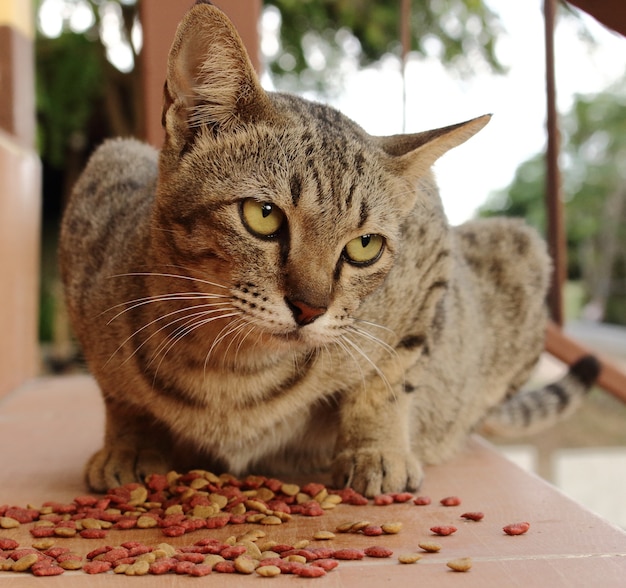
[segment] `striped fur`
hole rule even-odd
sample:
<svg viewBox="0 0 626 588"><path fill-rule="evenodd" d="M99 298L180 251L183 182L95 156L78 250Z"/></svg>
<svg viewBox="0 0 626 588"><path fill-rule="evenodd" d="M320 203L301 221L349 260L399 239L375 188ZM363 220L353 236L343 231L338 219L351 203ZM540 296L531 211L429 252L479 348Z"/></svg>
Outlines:
<svg viewBox="0 0 626 588"><path fill-rule="evenodd" d="M104 443L86 467L87 483L96 491L172 467L199 465L241 472L285 466L331 467L337 485L349 484L368 495L419 486L423 464L447 459L489 412L489 423L509 418L516 391L526 379L542 348L545 322L544 300L550 265L541 239L521 222L508 220L473 221L455 229L448 226L430 169L436 159L480 130L490 117L412 135L373 137L331 107L262 90L236 33L221 11L202 1L182 21L170 53L164 104L165 143L160 153L134 140L112 140L96 151L76 186L63 219L60 252L62 272L73 327L104 396L107 417ZM511 421L516 428L530 428L542 418L543 397L557 399L555 412L563 412L581 390L570 377L548 392L519 402L525 417ZM365 260L358 257L370 243L384 245ZM279 219L268 233L257 223L268 217ZM260 216L249 218L247 204Z"/></svg>

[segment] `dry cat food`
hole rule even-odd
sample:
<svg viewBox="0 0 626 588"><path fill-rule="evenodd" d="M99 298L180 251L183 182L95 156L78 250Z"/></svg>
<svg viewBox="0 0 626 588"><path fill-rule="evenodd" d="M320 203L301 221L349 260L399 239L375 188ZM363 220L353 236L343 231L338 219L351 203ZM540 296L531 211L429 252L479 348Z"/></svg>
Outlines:
<svg viewBox="0 0 626 588"><path fill-rule="evenodd" d="M86 539L104 539L109 529L159 528L166 537L177 537L199 529L215 529L230 524L255 523L264 526L280 525L290 520L294 515L319 516L343 502L357 505L368 504L368 500L353 490L329 491L324 485L313 483L301 487L271 478L251 476L241 480L229 475L218 476L202 470L195 470L185 474L171 472L165 475L150 475L144 484L133 483L111 489L104 497L79 496L70 505L47 501L40 509L0 506L0 524L7 529L30 523L35 524L30 530L32 536L37 539L80 536Z"/></svg>
<svg viewBox="0 0 626 588"><path fill-rule="evenodd" d="M443 536L447 536L452 534L458 531L456 527L452 525L442 525L440 526L435 526L430 528L431 532L437 535Z"/></svg>
<svg viewBox="0 0 626 588"><path fill-rule="evenodd" d="M456 496L450 496L441 499L440 502L443 506L451 507L452 506L459 506L461 503L461 499Z"/></svg>
<svg viewBox="0 0 626 588"><path fill-rule="evenodd" d="M415 498L414 498L413 502L415 505L422 506L426 506L431 504L431 498L427 496L419 496Z"/></svg>
<svg viewBox="0 0 626 588"><path fill-rule="evenodd" d="M425 551L432 553L435 553L440 551L442 547L440 544L430 541L423 541L418 544L419 547Z"/></svg>
<svg viewBox="0 0 626 588"><path fill-rule="evenodd" d="M359 560L365 557L383 558L390 557L394 552L383 546L372 546L364 550L351 548L336 549L328 548L298 548L288 545L271 545L276 551L266 551L262 553L254 541L245 538L247 533L233 545L207 536L191 545L178 546L162 543L154 547L133 540L115 547L107 545L93 549L84 558L64 547L52 547L42 551L31 548L20 548L17 542L2 541L4 545L11 548L3 551L0 557L0 570L17 572L29 572L38 576L58 575L67 570L79 570L90 575L110 572L126 576L159 575L173 573L181 575L204 576L214 571L220 573L258 574L267 578L281 574L293 574L304 577L321 577L338 566L340 560Z"/></svg>
<svg viewBox="0 0 626 588"><path fill-rule="evenodd" d="M466 520L477 521L481 521L484 517L484 513L480 512L476 511L478 512L467 512L460 515L460 517L466 519Z"/></svg>
<svg viewBox="0 0 626 588"><path fill-rule="evenodd" d="M530 527L530 523L526 522L518 522L520 523L515 523L507 525L503 528L504 533L511 536L516 535L520 535L524 534L528 531Z"/></svg>
<svg viewBox="0 0 626 588"><path fill-rule="evenodd" d="M351 489L331 490L321 484L313 483L300 486L261 476L249 476L241 480L229 475L217 476L201 469L182 474L150 475L144 484L133 483L111 489L105 496L78 496L69 504L46 502L40 508L0 505L0 527L10 530L26 523L33 538L32 547L21 548L15 540L0 537L0 571L29 572L37 576L59 575L69 570L80 570L88 574L114 573L129 576L176 574L202 577L214 572L272 577L281 574L292 574L304 577L321 577L338 566L340 561L392 557L393 551L383 545L373 545L362 549L325 547L320 543L335 538L335 533L325 530L314 532L310 540L297 541L293 544L280 544L265 537L272 526L288 523L294 516L320 516L342 503L357 505L374 504L380 506L413 502L425 506L432 503L429 497L402 493L378 495L371 501ZM67 538L103 540L110 529L158 529L167 537L179 537L198 530L211 530L244 523L257 525L238 537L231 537L223 542L207 536L190 545L175 547L167 543L151 546L136 542L127 542L118 546L100 545L83 557L60 545ZM378 523L367 520L353 520L338 524L335 532L358 534L373 537L399 533L403 525L398 521ZM519 535L527 532L531 524L524 522L507 525L502 530L509 535ZM448 567L456 571L468 571L472 565L469 557L448 561ZM442 536L451 535L458 530L452 525L439 525L429 528L432 533ZM421 541L418 546L424 551L436 554L442 546L432 541ZM398 556L399 563L414 563L424 556L418 553L406 553ZM461 518L471 521L482 521L485 513L474 511L462 513ZM462 501L456 496L449 496L438 501L444 506L458 506Z"/></svg>
<svg viewBox="0 0 626 588"><path fill-rule="evenodd" d="M408 553L406 554L401 554L398 558L399 563L404 564L412 564L418 562L423 556L417 553Z"/></svg>
<svg viewBox="0 0 626 588"><path fill-rule="evenodd" d="M446 565L452 570L456 572L466 572L470 570L472 566L472 560L468 557L463 557L465 558L460 558L449 561Z"/></svg>

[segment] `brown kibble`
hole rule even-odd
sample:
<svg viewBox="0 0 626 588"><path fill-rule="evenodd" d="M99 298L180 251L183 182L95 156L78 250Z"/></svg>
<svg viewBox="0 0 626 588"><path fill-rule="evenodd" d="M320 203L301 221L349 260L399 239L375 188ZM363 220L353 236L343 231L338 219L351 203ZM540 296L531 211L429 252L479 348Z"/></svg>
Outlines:
<svg viewBox="0 0 626 588"><path fill-rule="evenodd" d="M140 576L147 575L149 571L150 567L150 563L147 561L137 561L128 567L124 573L128 576Z"/></svg>
<svg viewBox="0 0 626 588"><path fill-rule="evenodd" d="M263 525L281 525L282 523L282 519L277 516L273 515L269 515L262 518L259 522Z"/></svg>
<svg viewBox="0 0 626 588"><path fill-rule="evenodd" d="M304 556L296 554L292 554L285 557L284 560L289 562L293 562L305 564L307 563L307 559Z"/></svg>
<svg viewBox="0 0 626 588"><path fill-rule="evenodd" d="M200 477L201 478L196 478L190 482L190 488L191 488L195 490L201 490L207 486L209 485L209 481L204 478Z"/></svg>
<svg viewBox="0 0 626 588"><path fill-rule="evenodd" d="M310 541L306 539L303 539L299 541L295 543L294 542L293 549L303 549L307 547L310 543Z"/></svg>
<svg viewBox="0 0 626 588"><path fill-rule="evenodd" d="M193 517L203 518L207 518L220 512L218 507L213 504L209 505L197 505L193 508L192 513Z"/></svg>
<svg viewBox="0 0 626 588"><path fill-rule="evenodd" d="M75 571L81 569L83 566L83 562L81 556L75 556L58 562L58 565L65 570L70 571Z"/></svg>
<svg viewBox="0 0 626 588"><path fill-rule="evenodd" d="M257 562L250 557L245 555L237 557L234 561L234 566L237 572L244 574L252 574L258 566L258 562Z"/></svg>
<svg viewBox="0 0 626 588"><path fill-rule="evenodd" d="M54 531L54 535L58 537L64 538L68 538L75 537L78 531L74 528L62 527L55 527Z"/></svg>
<svg viewBox="0 0 626 588"><path fill-rule="evenodd" d="M139 486L130 492L130 499L127 503L132 506L137 506L145 503L148 497L148 492L145 486Z"/></svg>
<svg viewBox="0 0 626 588"><path fill-rule="evenodd" d="M48 538L49 539L42 539L38 541L36 541L32 543L32 547L40 551L44 551L53 547L55 543L56 542L52 539Z"/></svg>
<svg viewBox="0 0 626 588"><path fill-rule="evenodd" d="M424 541L419 543L418 546L425 551L433 553L439 552L440 551L442 547L440 544L433 542L428 541Z"/></svg>
<svg viewBox="0 0 626 588"><path fill-rule="evenodd" d="M170 544L168 543L161 543L159 544L158 544L156 549L164 552L166 557L172 557L174 556L176 552L176 548Z"/></svg>
<svg viewBox="0 0 626 588"><path fill-rule="evenodd" d="M342 503L342 499L340 495L336 494L328 494L328 492L326 496L323 500L322 503L330 503L336 505L340 504Z"/></svg>
<svg viewBox="0 0 626 588"><path fill-rule="evenodd" d="M268 514L270 511L266 504L258 500L250 499L245 501L245 505L248 510L252 510L257 511L260 513Z"/></svg>
<svg viewBox="0 0 626 588"><path fill-rule="evenodd" d="M259 576L266 577L273 577L277 576L281 574L280 568L274 565L263 565L256 568L256 572Z"/></svg>
<svg viewBox="0 0 626 588"><path fill-rule="evenodd" d="M401 522L391 522L389 523L385 523L380 526L385 534L395 534L399 533L403 526Z"/></svg>
<svg viewBox="0 0 626 588"><path fill-rule="evenodd" d="M348 522L344 522L337 525L335 530L340 533L347 533L351 531L353 526L355 523L354 521L350 521Z"/></svg>
<svg viewBox="0 0 626 588"><path fill-rule="evenodd" d="M169 506L166 510L164 514L167 516L172 515L184 514L183 508L181 504L177 504Z"/></svg>
<svg viewBox="0 0 626 588"><path fill-rule="evenodd" d="M289 484L285 483L284 485L283 483L280 489L282 493L288 496L295 496L300 492L300 488L298 485L294 484Z"/></svg>
<svg viewBox="0 0 626 588"><path fill-rule="evenodd" d="M158 522L155 517L151 516L143 515L145 516L140 516L137 520L136 527L143 529L153 528L158 526Z"/></svg>
<svg viewBox="0 0 626 588"><path fill-rule="evenodd" d="M228 501L227 497L220 494L214 493L213 493L209 495L209 500L214 504L221 510L223 509L227 506L228 502Z"/></svg>
<svg viewBox="0 0 626 588"><path fill-rule="evenodd" d="M206 556L205 555L204 561L203 563L212 567L218 563L226 561L225 558L220 555L216 554L210 554Z"/></svg>
<svg viewBox="0 0 626 588"><path fill-rule="evenodd" d="M419 561L423 556L418 553L408 553L398 556L398 561L403 564L413 564Z"/></svg>
<svg viewBox="0 0 626 588"><path fill-rule="evenodd" d="M465 558L460 558L449 561L446 565L452 570L456 572L465 572L469 571L472 566L472 560L468 557L463 557Z"/></svg>
<svg viewBox="0 0 626 588"><path fill-rule="evenodd" d="M12 517L3 516L1 517L0 518L0 528L5 529L9 529L16 528L20 526L20 522Z"/></svg>
<svg viewBox="0 0 626 588"><path fill-rule="evenodd" d="M132 564L126 563L124 564L120 564L114 567L113 572L118 575L122 574L126 574L125 573L130 566Z"/></svg>
<svg viewBox="0 0 626 588"><path fill-rule="evenodd" d="M353 524L350 530L350 532L356 533L367 527L373 524L369 521L363 520L365 521L360 521Z"/></svg>
<svg viewBox="0 0 626 588"><path fill-rule="evenodd" d="M82 529L102 529L102 521L92 518L86 518L77 522L78 526Z"/></svg>
<svg viewBox="0 0 626 588"><path fill-rule="evenodd" d="M327 531L322 530L315 532L313 535L313 539L318 540L328 540L332 539L336 537L336 535L330 531Z"/></svg>
<svg viewBox="0 0 626 588"><path fill-rule="evenodd" d="M39 561L39 555L35 553L31 553L26 555L25 555L13 563L12 567L12 571L21 572L29 570L33 565Z"/></svg>

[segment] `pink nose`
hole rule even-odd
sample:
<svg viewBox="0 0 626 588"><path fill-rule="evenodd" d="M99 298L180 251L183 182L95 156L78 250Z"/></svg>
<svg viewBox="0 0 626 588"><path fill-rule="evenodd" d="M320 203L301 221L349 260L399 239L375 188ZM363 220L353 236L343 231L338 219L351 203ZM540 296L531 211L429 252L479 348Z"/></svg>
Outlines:
<svg viewBox="0 0 626 588"><path fill-rule="evenodd" d="M301 327L309 324L316 320L317 318L325 313L327 309L323 307L321 308L313 307L301 301L293 301L286 299L287 304L291 310L296 321Z"/></svg>

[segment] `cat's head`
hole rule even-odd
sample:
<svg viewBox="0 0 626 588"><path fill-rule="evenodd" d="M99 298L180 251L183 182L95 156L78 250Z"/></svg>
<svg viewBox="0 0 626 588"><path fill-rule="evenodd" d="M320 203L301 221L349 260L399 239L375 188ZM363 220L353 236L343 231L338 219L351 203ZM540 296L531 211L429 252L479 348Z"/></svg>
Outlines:
<svg viewBox="0 0 626 588"><path fill-rule="evenodd" d="M205 2L198 2L181 22L169 58L163 115L166 137L160 160L160 172L154 225L162 235L161 252L163 259L222 285L229 291L233 307L270 340L302 341L320 346L332 340L351 320L364 299L382 284L403 248L402 226L417 208L443 215L437 194L426 194L416 187L439 156L468 139L488 122L487 116L461 124L417 134L374 138L333 108L287 95L264 92L240 39L222 11Z"/></svg>

